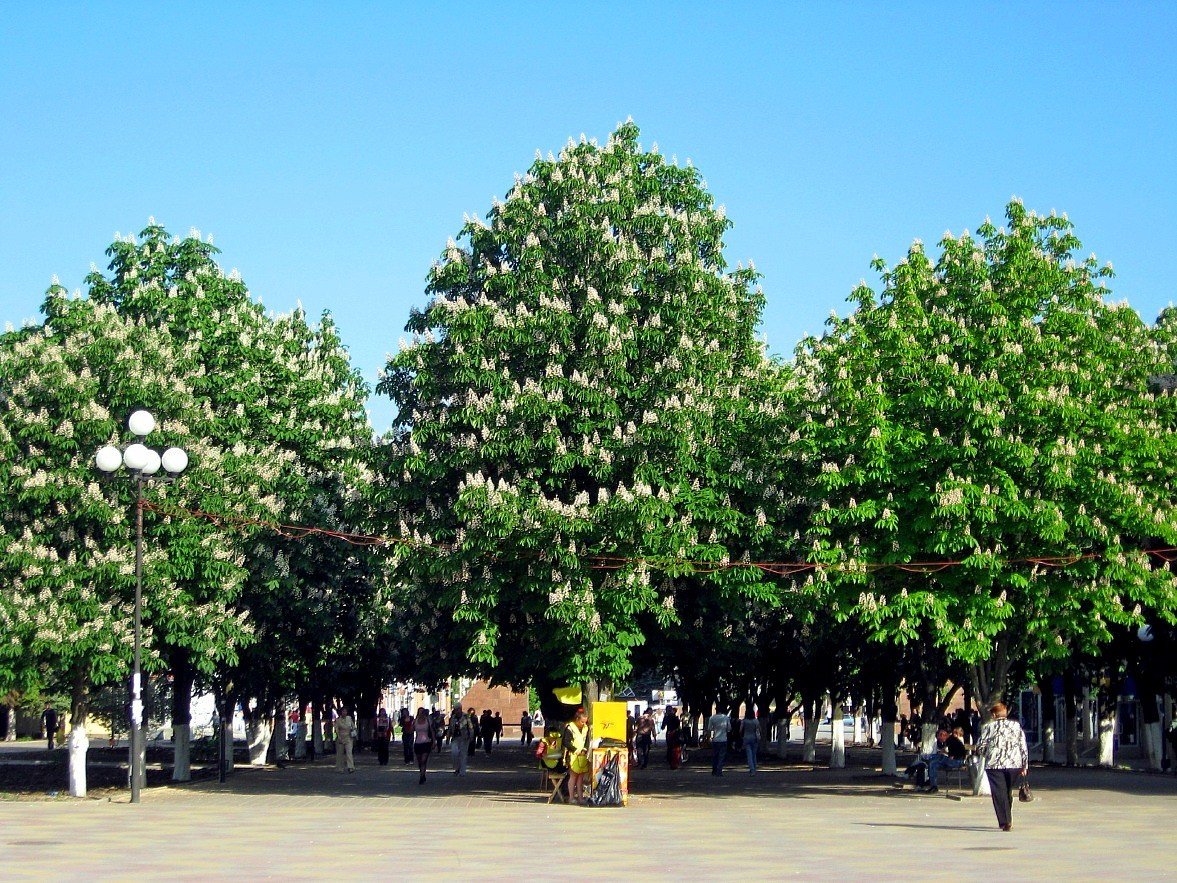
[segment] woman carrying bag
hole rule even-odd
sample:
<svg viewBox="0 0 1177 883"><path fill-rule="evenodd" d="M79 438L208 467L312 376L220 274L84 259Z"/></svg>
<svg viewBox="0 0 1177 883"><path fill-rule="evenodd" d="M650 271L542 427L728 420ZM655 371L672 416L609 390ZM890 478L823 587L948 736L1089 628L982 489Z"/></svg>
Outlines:
<svg viewBox="0 0 1177 883"><path fill-rule="evenodd" d="M993 720L983 726L977 748L978 753L984 758L993 803L998 823L1002 831L1012 831L1012 800L1016 777L1024 777L1028 770L1028 751L1024 733L1018 722L1008 719L1006 706L1000 702L994 704L990 709Z"/></svg>

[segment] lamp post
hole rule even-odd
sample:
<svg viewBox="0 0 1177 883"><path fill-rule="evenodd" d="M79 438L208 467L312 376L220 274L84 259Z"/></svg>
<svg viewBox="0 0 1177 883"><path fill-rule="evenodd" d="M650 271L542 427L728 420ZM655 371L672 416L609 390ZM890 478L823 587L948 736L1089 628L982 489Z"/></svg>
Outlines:
<svg viewBox="0 0 1177 883"><path fill-rule="evenodd" d="M161 454L142 443L156 426L155 418L146 410L136 410L129 418L128 427L137 440L122 450L110 444L98 450L95 460L97 468L110 476L124 466L135 486L135 576L133 665L130 693L130 786L132 803L139 803L144 779L144 742L142 726L141 657L143 525L143 485L150 481L166 482L175 480L188 464L188 456L181 448L170 447ZM162 466L165 474L157 475Z"/></svg>

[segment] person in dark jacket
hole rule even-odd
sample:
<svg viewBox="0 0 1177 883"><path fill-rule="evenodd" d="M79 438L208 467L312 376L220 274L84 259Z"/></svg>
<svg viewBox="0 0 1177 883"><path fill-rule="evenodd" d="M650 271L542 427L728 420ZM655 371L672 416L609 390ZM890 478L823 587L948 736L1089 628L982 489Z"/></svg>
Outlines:
<svg viewBox="0 0 1177 883"><path fill-rule="evenodd" d="M485 709L480 719L480 733L482 744L487 755L491 755L495 732L495 725L494 720L489 709Z"/></svg>
<svg viewBox="0 0 1177 883"><path fill-rule="evenodd" d="M51 750L55 747L55 737L58 729L59 723L58 713L53 707L51 703L47 702L42 717L42 723L48 742L48 749Z"/></svg>

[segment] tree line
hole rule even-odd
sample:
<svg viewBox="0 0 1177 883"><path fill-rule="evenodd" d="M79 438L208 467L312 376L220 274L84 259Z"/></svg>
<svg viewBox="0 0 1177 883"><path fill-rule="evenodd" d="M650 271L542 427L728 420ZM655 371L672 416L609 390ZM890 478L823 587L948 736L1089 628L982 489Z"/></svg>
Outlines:
<svg viewBox="0 0 1177 883"><path fill-rule="evenodd" d="M1177 596L1166 550L1177 546L1172 439L1177 410L1164 382L1177 354L1172 311L1149 323L1110 295L1111 267L1084 256L1070 219L1009 203L1003 222L945 236L932 251L916 241L898 264L871 263L879 282L854 288L847 312L779 358L756 336L765 300L754 265L728 265L722 240L731 223L696 169L641 147L637 127L626 122L603 145L583 139L534 162L484 218L469 219L429 271L426 297L374 388L398 407L391 429L375 436L364 412L369 393L329 315L268 314L199 234L173 238L158 224L111 244L107 272L93 271L80 298L54 284L43 301L43 322L0 335L0 694L66 693L78 722L98 689L127 678L133 577L131 482L100 482L91 459L101 445L123 442L125 415L143 406L161 419L160 438L188 450L193 467L180 482L151 490L145 570L147 667L170 676L179 743L185 741L192 686L215 690L224 710L239 704L266 733L288 699L321 707L332 697L373 707L380 685L396 678L434 685L458 674L536 688L550 708L552 686L586 681L616 686L651 675L674 678L689 708L751 700L783 719L794 708L853 696L892 722L900 688L935 708L956 688L985 705L1032 681L1051 691L1061 675L1072 699L1093 682L1112 699L1126 673L1150 696L1172 689ZM270 530L265 524L309 525L396 541L371 545Z"/></svg>

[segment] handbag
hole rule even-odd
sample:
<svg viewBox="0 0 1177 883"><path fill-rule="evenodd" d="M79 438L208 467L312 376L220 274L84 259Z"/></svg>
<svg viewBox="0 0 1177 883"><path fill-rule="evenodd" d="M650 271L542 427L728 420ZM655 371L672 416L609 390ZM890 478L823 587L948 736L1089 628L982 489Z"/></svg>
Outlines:
<svg viewBox="0 0 1177 883"><path fill-rule="evenodd" d="M1018 800L1021 802L1031 802L1035 799L1028 782L1028 775L1024 773L1021 778L1021 781L1018 790Z"/></svg>

